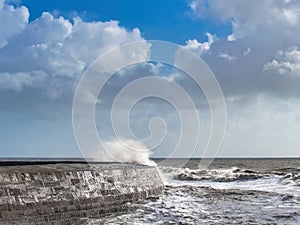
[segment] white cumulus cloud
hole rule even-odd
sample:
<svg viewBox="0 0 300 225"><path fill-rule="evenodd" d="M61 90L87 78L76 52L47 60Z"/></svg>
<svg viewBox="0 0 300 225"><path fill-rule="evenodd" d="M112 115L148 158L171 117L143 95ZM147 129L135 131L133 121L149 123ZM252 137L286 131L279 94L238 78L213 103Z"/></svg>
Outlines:
<svg viewBox="0 0 300 225"><path fill-rule="evenodd" d="M229 53L220 52L218 56L218 57L222 58L227 61L230 62L234 61L234 60L237 58L228 54Z"/></svg>
<svg viewBox="0 0 300 225"><path fill-rule="evenodd" d="M98 22L85 22L80 17L75 18L71 21L62 17L54 17L50 12L45 12L39 17L33 21L28 21L29 13L28 9L24 6L16 7L6 4L2 1L0 5L0 21L7 21L0 24L0 62L1 84L0 89L5 90L9 89L16 90L27 86L32 87L35 85L44 85L48 93L52 93L49 88L55 87L54 94L50 95L59 97L58 93L72 90L65 90L63 85L56 85L58 77L71 78L63 80L65 82L73 82L79 79L87 67L98 57L111 49L128 42L143 40L138 29L127 30L119 25L118 21ZM48 77L45 84L42 83L40 78L35 71L39 71ZM39 82L32 81L36 78Z"/></svg>
<svg viewBox="0 0 300 225"><path fill-rule="evenodd" d="M212 18L224 22L230 21L232 23L233 33L227 38L230 40L235 40L236 38L240 38L263 28L279 29L282 26L288 26L291 32L299 25L299 20L300 6L298 1L275 1L271 0L257 1L249 1L245 2L237 0L219 1L221 0L212 0L208 1L204 0L194 0L190 2L190 7L196 17L203 18Z"/></svg>
<svg viewBox="0 0 300 225"><path fill-rule="evenodd" d="M202 43L195 39L191 40L190 39L186 41L186 43L185 48L191 50L200 55L203 53L207 52L210 48L210 47L214 42L216 38L215 36L209 33L206 33L206 35L208 39L208 41Z"/></svg>
<svg viewBox="0 0 300 225"><path fill-rule="evenodd" d="M22 7L14 8L15 7L9 5L5 5L3 0L0 0L0 48L6 45L7 43L7 39L19 33L24 29L28 22L29 14L28 10L26 7L20 6Z"/></svg>
<svg viewBox="0 0 300 225"><path fill-rule="evenodd" d="M283 51L278 51L275 57L272 61L265 64L264 69L264 70L268 70L275 71L282 75L300 76L300 51L297 46L293 46L288 49L289 50Z"/></svg>

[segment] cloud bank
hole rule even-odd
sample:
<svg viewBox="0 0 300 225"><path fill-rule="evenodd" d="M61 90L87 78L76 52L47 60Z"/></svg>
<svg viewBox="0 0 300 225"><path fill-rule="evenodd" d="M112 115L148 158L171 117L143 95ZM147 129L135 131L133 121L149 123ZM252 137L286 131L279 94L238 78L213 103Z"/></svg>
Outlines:
<svg viewBox="0 0 300 225"><path fill-rule="evenodd" d="M99 22L83 22L80 17L75 18L71 21L62 17L55 18L51 13L45 12L38 18L33 21L29 21L29 11L25 6L15 7L2 3L0 6L0 21L7 21L0 24L0 88L3 90L19 90L24 87L35 87L45 89L50 97L58 97L62 92L71 90L64 90L64 85L58 88L57 83L78 80L86 68L99 56L111 49L127 42L142 40L140 32L137 28L130 30L120 27L117 21Z"/></svg>
<svg viewBox="0 0 300 225"><path fill-rule="evenodd" d="M81 156L76 147L72 129L71 119L72 101L76 85L86 68L98 57L111 49L128 42L143 40L138 27L130 30L120 26L118 21L94 22L86 22L78 17L71 19L55 16L48 12L44 12L41 16L29 22L30 10L22 5L18 7L7 4L0 0L0 58L0 100L1 104L0 115L0 125L6 129L1 129L0 134L2 138L0 151L2 157L58 157Z"/></svg>
<svg viewBox="0 0 300 225"><path fill-rule="evenodd" d="M238 0L219 1L193 0L189 2L191 19L212 23L231 25L232 32L224 37L218 37L208 28L206 35L208 41L201 42L196 39L187 39L184 47L193 51L204 59L216 76L223 90L228 109L228 127L220 156L299 156L300 143L296 135L300 133L299 121L300 115L300 38L300 2L291 0L275 1L271 0L242 2ZM72 136L71 111L73 94L78 81L88 66L98 57L111 49L128 42L144 40L139 28L130 29L120 26L119 21L101 21L87 22L78 17L68 19L45 12L35 20L29 22L30 10L23 6L12 6L0 0L0 21L5 21L0 24L0 99L1 103L0 116L3 156L19 155L26 156L80 156L79 152L73 151L76 147ZM195 85L179 72L151 64L142 65L120 72L118 77L109 83L103 99L97 99L102 111L107 116L108 102L127 82L142 76L162 74L171 82L176 82L185 87L189 94L197 100L197 107L202 118L203 129L209 128L209 111L204 106L204 96L200 94ZM173 124L177 117L163 103L144 102L146 103L132 114L133 125L139 135L143 137L147 136L147 120L157 112L159 116L163 115L169 123L168 137L175 141L178 137L177 132L179 127ZM101 122L97 125L102 129L107 129L106 122L107 117L99 115ZM163 145L162 157L175 147ZM119 53L117 60L121 60L126 54ZM120 147L116 144L111 142L111 149ZM87 99L94 100L95 96L87 94ZM143 50L139 57L147 58ZM199 157L203 146L198 149Z"/></svg>
<svg viewBox="0 0 300 225"><path fill-rule="evenodd" d="M232 33L224 38L218 38L210 46L209 54L205 53L201 55L216 75L225 94L228 110L228 129L224 140L223 151L231 155L251 156L252 155L295 156L299 155L299 142L295 138L295 134L300 132L300 128L296 125L299 118L300 88L299 52L300 40L300 3L296 1L276 1L268 0L260 2L253 1L243 2L236 0L222 1L214 0L210 1L200 0L192 0L189 4L192 16L197 20L208 21L218 24L231 24Z"/></svg>

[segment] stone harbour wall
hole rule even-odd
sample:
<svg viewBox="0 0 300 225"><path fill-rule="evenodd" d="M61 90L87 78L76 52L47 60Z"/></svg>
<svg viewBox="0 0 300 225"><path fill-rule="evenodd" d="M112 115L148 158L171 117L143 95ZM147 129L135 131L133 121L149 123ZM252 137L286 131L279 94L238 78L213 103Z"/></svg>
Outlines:
<svg viewBox="0 0 300 225"><path fill-rule="evenodd" d="M116 163L114 164L105 163L103 164L54 164L38 165L4 166L0 167L0 224L73 224L78 223L80 219L88 217L93 218L99 218L117 212L123 211L127 209L128 202L134 202L151 197L157 197L163 192L164 186L162 181L156 168L148 166Z"/></svg>

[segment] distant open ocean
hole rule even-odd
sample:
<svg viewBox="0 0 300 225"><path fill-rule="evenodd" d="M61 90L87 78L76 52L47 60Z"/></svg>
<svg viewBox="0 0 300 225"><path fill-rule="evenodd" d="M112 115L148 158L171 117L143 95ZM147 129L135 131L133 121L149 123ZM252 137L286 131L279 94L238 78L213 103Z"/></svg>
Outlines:
<svg viewBox="0 0 300 225"><path fill-rule="evenodd" d="M216 159L208 169L203 170L199 168L199 160L189 160L184 168L175 168L176 160L169 160L162 166L158 166L161 172L166 186L165 194L158 199L152 199L136 204L132 204L129 208L128 212L111 216L104 219L89 219L85 224L203 224L300 224L300 159Z"/></svg>

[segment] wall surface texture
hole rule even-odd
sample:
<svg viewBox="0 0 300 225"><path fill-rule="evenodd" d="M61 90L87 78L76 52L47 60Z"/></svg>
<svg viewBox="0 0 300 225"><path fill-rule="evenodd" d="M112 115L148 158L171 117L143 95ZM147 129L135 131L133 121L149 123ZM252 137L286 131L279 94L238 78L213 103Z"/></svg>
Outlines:
<svg viewBox="0 0 300 225"><path fill-rule="evenodd" d="M142 165L104 163L91 165L85 164L54 164L38 165L4 166L0 167L0 224L74 224L78 222L80 218L89 217L101 217L112 213L126 210L128 202L134 202L145 199L149 197L156 197L162 194L164 187L156 168Z"/></svg>

